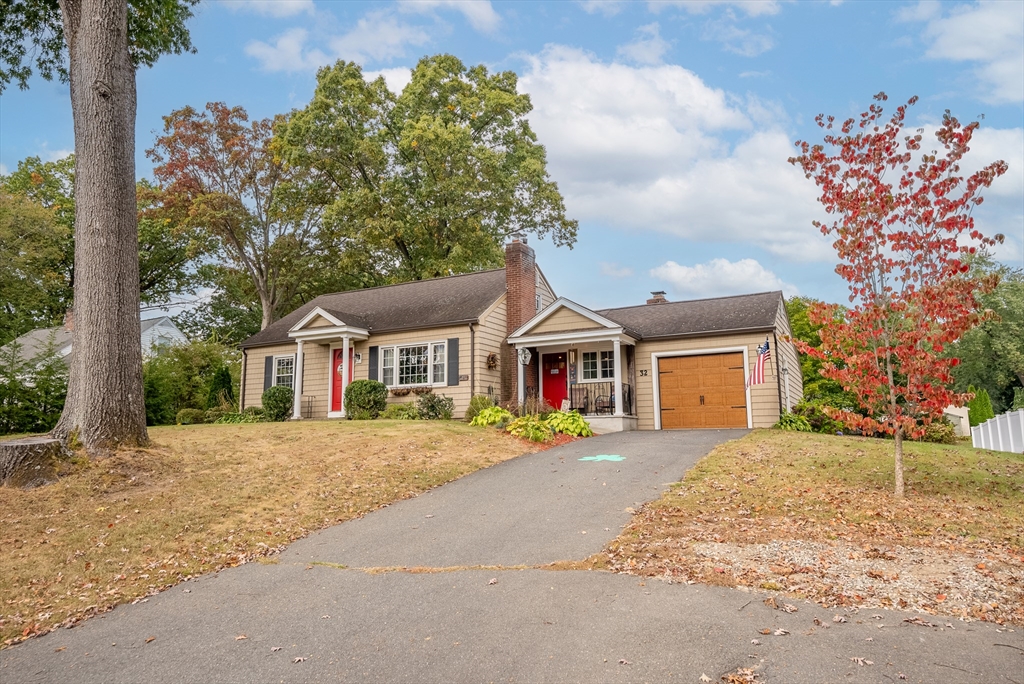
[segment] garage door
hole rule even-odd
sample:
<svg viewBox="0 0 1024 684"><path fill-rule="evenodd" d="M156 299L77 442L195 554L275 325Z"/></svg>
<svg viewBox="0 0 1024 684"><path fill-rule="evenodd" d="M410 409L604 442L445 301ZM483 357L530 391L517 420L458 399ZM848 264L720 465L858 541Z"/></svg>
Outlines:
<svg viewBox="0 0 1024 684"><path fill-rule="evenodd" d="M660 358L658 364L661 419L661 428L666 429L693 428L747 428L745 380L742 352L728 353Z"/></svg>

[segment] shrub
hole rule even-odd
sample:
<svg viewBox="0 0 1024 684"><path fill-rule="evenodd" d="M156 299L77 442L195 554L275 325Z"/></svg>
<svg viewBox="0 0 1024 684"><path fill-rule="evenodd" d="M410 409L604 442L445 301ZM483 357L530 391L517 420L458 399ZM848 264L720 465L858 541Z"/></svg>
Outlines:
<svg viewBox="0 0 1024 684"><path fill-rule="evenodd" d="M1011 410L1024 409L1024 387L1020 388L1014 388L1014 399L1011 406Z"/></svg>
<svg viewBox="0 0 1024 684"><path fill-rule="evenodd" d="M454 409L454 399L441 395L436 395L432 394L420 394L417 403L417 407L420 417L425 420L451 420Z"/></svg>
<svg viewBox="0 0 1024 684"><path fill-rule="evenodd" d="M922 441L943 444L957 444L957 438L954 426L947 418L944 417L939 420L932 422L925 427L925 433L921 440Z"/></svg>
<svg viewBox="0 0 1024 684"><path fill-rule="evenodd" d="M185 408L177 412L176 419L176 423L179 425L185 425L200 424L205 421L205 412L200 409Z"/></svg>
<svg viewBox="0 0 1024 684"><path fill-rule="evenodd" d="M476 416L471 420L470 424L476 426L489 426L509 423L513 419L513 415L510 411L498 406L494 406L480 410Z"/></svg>
<svg viewBox="0 0 1024 684"><path fill-rule="evenodd" d="M594 434L589 424L575 409L568 412L554 411L548 415L544 422L549 427L556 433L566 434L572 436L590 437Z"/></svg>
<svg viewBox="0 0 1024 684"><path fill-rule="evenodd" d="M210 405L211 395L217 399L225 392L212 390L215 381L223 384L226 376L230 385L232 377L237 377L240 360L239 351L214 340L207 340L174 345L161 349L157 355L146 360L143 365L144 395L147 411L147 422L154 424L173 423L177 412L184 408L204 408L221 407L219 400ZM231 402L222 408L234 407L232 390Z"/></svg>
<svg viewBox="0 0 1024 684"><path fill-rule="evenodd" d="M259 420L263 420L265 412L263 408L258 406L251 406L245 408L242 414L249 417L253 417ZM258 422L257 420L252 422Z"/></svg>
<svg viewBox="0 0 1024 684"><path fill-rule="evenodd" d="M471 422L481 410L495 406L490 397L486 395L475 395L470 400L465 416L465 420Z"/></svg>
<svg viewBox="0 0 1024 684"><path fill-rule="evenodd" d="M207 395L206 408L209 409L221 408L225 406L231 407L235 407L235 402L232 377L229 369L226 365L222 365L214 372Z"/></svg>
<svg viewBox="0 0 1024 684"><path fill-rule="evenodd" d="M389 404L386 408L380 415L381 419L398 420L418 420L420 417L419 411L415 404L411 402Z"/></svg>
<svg viewBox="0 0 1024 684"><path fill-rule="evenodd" d="M812 432L813 429L809 421L803 416L788 412L784 412L777 423L772 428L789 431Z"/></svg>
<svg viewBox="0 0 1024 684"><path fill-rule="evenodd" d="M376 418L387 406L388 388L382 383L375 380L356 380L346 387L344 395L346 414L352 419L360 420Z"/></svg>
<svg viewBox="0 0 1024 684"><path fill-rule="evenodd" d="M994 413L990 397L986 389L979 389L969 385L968 391L975 394L974 398L970 400L967 404L969 411L969 423L971 427L979 425L994 417Z"/></svg>
<svg viewBox="0 0 1024 684"><path fill-rule="evenodd" d="M539 415L525 415L514 420L507 426L506 430L514 436L536 442L542 442L547 441L553 438L553 433L550 427L541 419Z"/></svg>
<svg viewBox="0 0 1024 684"><path fill-rule="evenodd" d="M292 388L281 385L273 386L264 391L262 398L262 403L265 419L271 422L281 422L287 420L292 413L294 396Z"/></svg>
<svg viewBox="0 0 1024 684"><path fill-rule="evenodd" d="M834 434L847 431L845 424L830 417L825 409L829 404L820 400L801 401L793 408L792 413L796 416L806 419L812 431L827 434Z"/></svg>
<svg viewBox="0 0 1024 684"><path fill-rule="evenodd" d="M231 412L221 408L215 407L206 410L204 416L204 422L209 423L215 423L224 415Z"/></svg>

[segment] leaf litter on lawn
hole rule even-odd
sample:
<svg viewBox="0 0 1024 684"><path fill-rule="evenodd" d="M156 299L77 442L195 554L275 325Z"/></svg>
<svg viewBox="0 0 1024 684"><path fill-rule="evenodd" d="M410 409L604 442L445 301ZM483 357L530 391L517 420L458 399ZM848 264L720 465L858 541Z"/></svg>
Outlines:
<svg viewBox="0 0 1024 684"><path fill-rule="evenodd" d="M998 623L1024 624L1024 456L953 446L906 442L907 497L901 501L892 495L892 441L757 429L746 437L718 446L661 498L642 507L617 539L578 567L598 568L674 581L756 589L811 600L825 607L902 609ZM789 605L771 598L777 609Z"/></svg>

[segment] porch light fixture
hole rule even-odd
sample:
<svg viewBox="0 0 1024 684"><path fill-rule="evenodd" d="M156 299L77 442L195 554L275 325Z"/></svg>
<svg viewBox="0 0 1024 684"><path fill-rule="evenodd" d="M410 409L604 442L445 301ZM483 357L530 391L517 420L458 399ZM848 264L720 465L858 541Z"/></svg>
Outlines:
<svg viewBox="0 0 1024 684"><path fill-rule="evenodd" d="M573 348L568 350L568 363L571 365L576 363L576 349Z"/></svg>

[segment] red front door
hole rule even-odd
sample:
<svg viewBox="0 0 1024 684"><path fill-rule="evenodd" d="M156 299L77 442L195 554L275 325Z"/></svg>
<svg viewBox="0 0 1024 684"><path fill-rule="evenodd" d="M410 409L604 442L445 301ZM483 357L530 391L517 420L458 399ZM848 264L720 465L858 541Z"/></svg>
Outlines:
<svg viewBox="0 0 1024 684"><path fill-rule="evenodd" d="M345 365L343 362L343 349L339 348L332 351L332 391L331 412L337 412L341 411L343 394L342 389L342 374ZM353 370L354 348L350 346L349 351L348 376L348 382L351 383L353 376Z"/></svg>
<svg viewBox="0 0 1024 684"><path fill-rule="evenodd" d="M556 354L543 354L542 370L543 378L542 383L544 400L555 409L560 409L562 401L568 397L567 378L568 374L565 352Z"/></svg>

